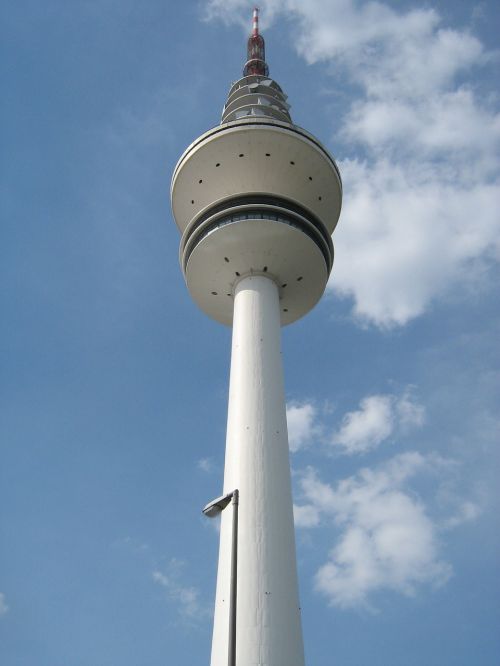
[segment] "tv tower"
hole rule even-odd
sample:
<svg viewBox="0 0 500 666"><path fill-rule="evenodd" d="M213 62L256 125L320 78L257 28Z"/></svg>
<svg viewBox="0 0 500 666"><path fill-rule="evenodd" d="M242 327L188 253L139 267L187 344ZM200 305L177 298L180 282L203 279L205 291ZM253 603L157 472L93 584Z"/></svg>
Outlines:
<svg viewBox="0 0 500 666"><path fill-rule="evenodd" d="M340 215L342 192L341 178L335 161L314 136L292 123L285 93L269 75L263 38L258 31L258 9L254 10L243 77L231 86L220 125L203 134L188 147L174 169L171 188L172 211L181 233L180 262L190 295L208 316L233 328L224 482L226 496L239 489L239 508L236 625L236 663L240 666L305 666L298 593L288 441L279 328L293 322L309 312L322 296L333 264L332 233ZM222 513L211 666L223 666L228 663L231 589L231 548L233 541L231 510Z"/></svg>

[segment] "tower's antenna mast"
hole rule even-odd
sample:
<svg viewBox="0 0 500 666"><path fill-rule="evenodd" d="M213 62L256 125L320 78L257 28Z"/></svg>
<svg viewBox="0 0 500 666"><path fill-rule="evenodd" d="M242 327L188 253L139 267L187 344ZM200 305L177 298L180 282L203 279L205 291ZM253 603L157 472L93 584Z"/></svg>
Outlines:
<svg viewBox="0 0 500 666"><path fill-rule="evenodd" d="M253 11L253 19L252 32L248 40L247 51L247 60L243 72L243 76L257 75L265 77L269 76L269 68L265 61L265 44L264 39L259 33L259 10L256 6Z"/></svg>
<svg viewBox="0 0 500 666"><path fill-rule="evenodd" d="M259 8L255 6L253 13L253 29L252 36L257 36L259 33L258 24Z"/></svg>

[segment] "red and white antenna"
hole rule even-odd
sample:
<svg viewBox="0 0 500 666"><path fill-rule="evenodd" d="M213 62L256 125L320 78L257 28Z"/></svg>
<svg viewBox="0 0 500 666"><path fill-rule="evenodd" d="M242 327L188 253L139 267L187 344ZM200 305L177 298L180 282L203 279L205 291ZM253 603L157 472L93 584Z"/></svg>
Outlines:
<svg viewBox="0 0 500 666"><path fill-rule="evenodd" d="M255 7L253 11L253 27L252 36L257 36L259 33L258 23L259 19L259 8Z"/></svg>
<svg viewBox="0 0 500 666"><path fill-rule="evenodd" d="M265 43L263 38L259 33L258 20L259 22L259 10L256 6L253 11L253 17L252 32L248 40L247 51L247 60L243 72L244 77L254 75L265 77L269 76L269 69L265 61Z"/></svg>

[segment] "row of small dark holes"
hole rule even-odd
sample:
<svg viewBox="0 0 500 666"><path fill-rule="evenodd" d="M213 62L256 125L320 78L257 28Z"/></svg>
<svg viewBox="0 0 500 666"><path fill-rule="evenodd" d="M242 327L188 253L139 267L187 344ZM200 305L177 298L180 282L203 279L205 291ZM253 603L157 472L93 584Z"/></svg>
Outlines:
<svg viewBox="0 0 500 666"><path fill-rule="evenodd" d="M263 268L263 272L267 272L268 268L269 267L265 266ZM301 281L303 278L303 276L299 276L296 281ZM239 277L240 275L239 271L235 271L235 275ZM229 263L229 258L225 257L224 258L225 262ZM285 284L282 284L282 288L286 288L287 287L287 283L283 283ZM211 294L214 295L218 295L218 292L212 291ZM227 296L231 297L231 294L227 292ZM287 310L289 309L284 309L285 312L289 311Z"/></svg>
<svg viewBox="0 0 500 666"><path fill-rule="evenodd" d="M297 281L301 281L303 278L303 276L301 276L297 278ZM288 312L288 308L283 308L283 312ZM288 285L286 283L281 286L284 288Z"/></svg>
<svg viewBox="0 0 500 666"><path fill-rule="evenodd" d="M290 161L290 165L295 165L295 163L294 161ZM271 155L272 154L266 153L266 157L270 157ZM199 181L199 184L202 184L203 180L201 178ZM219 167L220 165L220 163L216 163L216 165L214 166ZM311 181L314 179L310 176L309 175L309 180ZM244 157L244 154L239 154L239 157ZM321 201L322 199L321 195L320 197L319 195L318 200ZM194 200L191 200L192 205L193 204L195 203Z"/></svg>

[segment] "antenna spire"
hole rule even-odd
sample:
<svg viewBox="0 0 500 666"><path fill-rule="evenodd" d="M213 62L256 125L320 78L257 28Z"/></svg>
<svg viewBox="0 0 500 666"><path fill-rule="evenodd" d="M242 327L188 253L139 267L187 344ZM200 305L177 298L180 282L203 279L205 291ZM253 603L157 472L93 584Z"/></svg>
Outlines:
<svg viewBox="0 0 500 666"><path fill-rule="evenodd" d="M265 77L269 76L269 68L265 61L265 44L264 39L259 33L259 28L258 24L259 18L259 10L256 6L253 11L253 17L252 32L248 40L247 49L247 60L243 72L244 77L254 75Z"/></svg>
<svg viewBox="0 0 500 666"><path fill-rule="evenodd" d="M258 36L259 32L258 24L259 16L259 8L255 7L253 11L253 27L252 36Z"/></svg>

